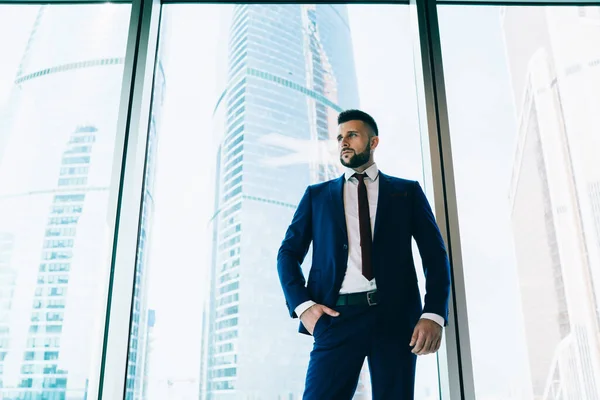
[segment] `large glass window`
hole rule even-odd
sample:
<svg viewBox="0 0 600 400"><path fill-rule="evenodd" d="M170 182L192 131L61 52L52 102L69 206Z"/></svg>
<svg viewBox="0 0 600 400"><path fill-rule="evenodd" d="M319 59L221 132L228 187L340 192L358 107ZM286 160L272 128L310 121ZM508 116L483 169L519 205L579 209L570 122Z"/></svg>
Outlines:
<svg viewBox="0 0 600 400"><path fill-rule="evenodd" d="M598 399L600 394L600 157L600 7L471 7L439 6L439 15L449 112L473 361L477 399Z"/></svg>
<svg viewBox="0 0 600 400"><path fill-rule="evenodd" d="M305 186L337 177L343 172L336 152L337 114L345 108L362 108L378 120L382 140L376 157L380 169L389 174L420 181L432 199L428 162L422 160L428 153L427 140L422 140L416 86L412 42L409 6L339 5L168 5L163 7L158 63L156 71L141 234L139 247L127 387L128 398L160 399L173 398L224 398L300 399L313 338L298 334L298 321L289 318L276 270L276 254ZM439 399L438 374L435 355L418 361L417 399ZM371 398L368 368L362 372L356 398ZM304 270L311 268L309 256Z"/></svg>
<svg viewBox="0 0 600 400"><path fill-rule="evenodd" d="M0 399L87 399L90 382L98 380L113 232L108 231L109 192L113 190L112 171L118 114L130 11L130 5L103 4L72 6L0 6L0 157Z"/></svg>

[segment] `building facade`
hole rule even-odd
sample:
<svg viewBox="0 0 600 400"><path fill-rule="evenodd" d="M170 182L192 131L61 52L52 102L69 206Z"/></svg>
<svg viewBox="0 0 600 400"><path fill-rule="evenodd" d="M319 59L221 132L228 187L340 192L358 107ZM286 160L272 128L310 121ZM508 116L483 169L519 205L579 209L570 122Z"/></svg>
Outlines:
<svg viewBox="0 0 600 400"><path fill-rule="evenodd" d="M568 399L592 400L600 396L600 251L598 221L600 206L597 190L600 180L600 162L593 154L600 144L600 116L596 110L600 107L600 50L592 41L600 35L600 7L531 7L505 10L502 20L515 101L518 113L519 134L510 193L513 231L520 284L530 371L535 399L551 400ZM519 35L525 20L533 35Z"/></svg>
<svg viewBox="0 0 600 400"><path fill-rule="evenodd" d="M342 171L336 149L337 115L342 109L358 107L358 94L351 36L346 6L342 5L235 5L231 17L226 88L217 103L215 111L217 152L215 213L213 219L213 258L210 296L206 318L202 386L203 399L246 399L301 398L312 339L298 339L298 320L289 319L276 271L276 253L299 200L307 185L338 177ZM306 257L304 269L310 266L310 257Z"/></svg>

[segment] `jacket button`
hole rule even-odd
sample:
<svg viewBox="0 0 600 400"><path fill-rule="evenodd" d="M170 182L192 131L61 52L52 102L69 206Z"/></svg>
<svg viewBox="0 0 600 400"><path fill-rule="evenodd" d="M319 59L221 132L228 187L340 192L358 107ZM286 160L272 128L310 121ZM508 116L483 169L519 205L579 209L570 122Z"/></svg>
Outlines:
<svg viewBox="0 0 600 400"><path fill-rule="evenodd" d="M348 249L348 245L346 244L343 245L344 250L347 250Z"/></svg>

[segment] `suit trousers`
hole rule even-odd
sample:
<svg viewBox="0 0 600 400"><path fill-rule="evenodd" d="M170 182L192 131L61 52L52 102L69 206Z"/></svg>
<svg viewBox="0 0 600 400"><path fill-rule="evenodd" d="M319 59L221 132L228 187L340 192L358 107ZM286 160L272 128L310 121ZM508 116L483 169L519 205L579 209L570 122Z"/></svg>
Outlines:
<svg viewBox="0 0 600 400"><path fill-rule="evenodd" d="M374 306L341 306L334 309L341 314L337 317L332 317L326 314L319 318L314 329L314 346L311 352L304 391L303 400L351 400L356 392L361 370L367 357L370 374L373 400L413 400L416 365L416 356L409 345L414 327L396 325L393 320L394 315L385 315L379 305Z"/></svg>

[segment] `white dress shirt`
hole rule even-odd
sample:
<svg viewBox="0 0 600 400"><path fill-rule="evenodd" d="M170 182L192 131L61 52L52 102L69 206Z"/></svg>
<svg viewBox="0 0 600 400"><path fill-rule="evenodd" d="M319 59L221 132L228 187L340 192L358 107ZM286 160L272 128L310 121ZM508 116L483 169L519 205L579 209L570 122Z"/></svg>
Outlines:
<svg viewBox="0 0 600 400"><path fill-rule="evenodd" d="M345 183L343 189L343 195L346 224L348 235L348 263L344 279L340 290L340 294L354 293L372 291L377 288L375 278L369 281L362 275L362 257L360 243L360 233L358 207L358 179L352 176L357 172L352 169L347 168L345 172ZM371 230L373 236L374 228L377 211L377 206L379 190L379 173L377 165L375 163L364 171L367 175L364 180L367 190L370 214ZM312 301L308 301L301 304L295 309L296 315L300 316L309 308L316 303ZM426 318L434 321L444 327L444 318L436 314L428 313L424 313L421 318Z"/></svg>

